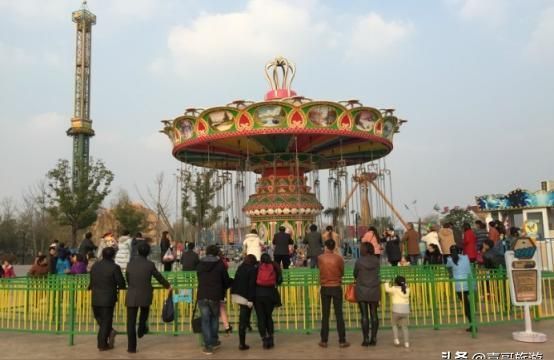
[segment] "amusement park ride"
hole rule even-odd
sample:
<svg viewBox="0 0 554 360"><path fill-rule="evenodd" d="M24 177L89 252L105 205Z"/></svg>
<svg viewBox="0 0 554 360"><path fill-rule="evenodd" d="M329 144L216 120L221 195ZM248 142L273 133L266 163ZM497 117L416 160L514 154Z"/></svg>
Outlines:
<svg viewBox="0 0 554 360"><path fill-rule="evenodd" d="M356 215L356 223L367 226L372 222L372 207L376 208L373 213L385 215L388 210L405 225L386 194L393 195L389 172L382 158L392 151L394 135L405 121L395 117L393 109L380 110L365 106L356 100L340 101L317 101L301 96L290 88L295 74L295 66L285 58L279 57L265 66L265 74L272 88L261 102L238 100L226 105L206 109L190 108L173 120L163 120L163 131L173 143L173 156L185 164L187 172L217 169L213 180L223 192L228 183L227 195L218 197L231 213L234 227L242 212L249 218L251 227L256 228L261 238L267 241L280 226L285 226L295 240L314 222L321 224L322 213L320 171L328 169L329 188L328 205L346 216L346 225L350 224L350 214ZM250 180L252 172L256 175L255 188ZM245 204L246 192L251 193Z"/></svg>

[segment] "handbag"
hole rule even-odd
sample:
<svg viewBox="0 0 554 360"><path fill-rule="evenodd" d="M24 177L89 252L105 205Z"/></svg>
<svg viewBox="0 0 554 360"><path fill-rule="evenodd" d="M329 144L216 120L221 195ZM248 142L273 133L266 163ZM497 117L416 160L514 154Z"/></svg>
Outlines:
<svg viewBox="0 0 554 360"><path fill-rule="evenodd" d="M355 290L355 283L351 284L348 284L346 288L345 295L345 300L351 303L357 303L356 295Z"/></svg>
<svg viewBox="0 0 554 360"><path fill-rule="evenodd" d="M167 323L174 321L175 314L174 310L174 306L172 292L170 291L164 303L162 310L162 320Z"/></svg>
<svg viewBox="0 0 554 360"><path fill-rule="evenodd" d="M202 318L200 317L195 317L197 308L198 301L196 301L195 304L192 314L191 326L192 326L193 333L199 334L197 333L202 333Z"/></svg>
<svg viewBox="0 0 554 360"><path fill-rule="evenodd" d="M175 257L171 248L169 248L164 255L162 259L164 263L170 263L175 261Z"/></svg>

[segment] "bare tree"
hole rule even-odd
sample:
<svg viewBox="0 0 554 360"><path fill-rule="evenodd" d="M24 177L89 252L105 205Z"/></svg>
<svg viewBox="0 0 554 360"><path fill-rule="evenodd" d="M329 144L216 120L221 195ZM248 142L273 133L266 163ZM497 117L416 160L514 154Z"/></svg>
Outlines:
<svg viewBox="0 0 554 360"><path fill-rule="evenodd" d="M162 227L169 232L172 238L175 239L176 231L170 219L171 215L171 208L170 203L172 195L172 190L166 190L166 186L164 180L164 173L160 172L154 179L154 187L147 186L146 191L146 196L143 195L135 184L135 188L144 206L156 214L156 234L158 239L161 237Z"/></svg>

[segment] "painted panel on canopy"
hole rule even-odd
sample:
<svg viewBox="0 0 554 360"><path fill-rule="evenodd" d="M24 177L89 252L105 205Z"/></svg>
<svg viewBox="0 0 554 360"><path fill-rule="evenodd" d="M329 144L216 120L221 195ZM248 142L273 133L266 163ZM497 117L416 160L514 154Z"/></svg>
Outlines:
<svg viewBox="0 0 554 360"><path fill-rule="evenodd" d="M204 119L208 124L210 128L209 134L218 133L236 130L235 125L235 117L239 111L237 109L228 107L218 107L209 109L208 109L201 113L199 117Z"/></svg>
<svg viewBox="0 0 554 360"><path fill-rule="evenodd" d="M289 104L278 102L266 102L262 103L256 104L247 109L248 113L254 118L254 129L275 128L287 128L287 123L286 119L292 108Z"/></svg>
<svg viewBox="0 0 554 360"><path fill-rule="evenodd" d="M195 118L187 116L181 116L176 118L173 122L173 126L176 131L179 132L179 139L178 143L184 141L189 140L195 137L194 126Z"/></svg>
<svg viewBox="0 0 554 360"><path fill-rule="evenodd" d="M303 106L301 109L304 112L308 119L307 126L309 128L330 128L334 129L338 128L337 120L346 110L335 103L329 102L313 102Z"/></svg>
<svg viewBox="0 0 554 360"><path fill-rule="evenodd" d="M377 122L383 118L380 111L374 108L366 107L356 108L351 111L352 117L354 119L354 123L353 130L357 131L361 131L365 132L374 133L374 127Z"/></svg>
<svg viewBox="0 0 554 360"><path fill-rule="evenodd" d="M241 136L239 137L232 137L215 140L210 142L210 144L223 148L227 148L238 152L254 154L265 152L265 148L256 141L253 136L248 137L246 136Z"/></svg>

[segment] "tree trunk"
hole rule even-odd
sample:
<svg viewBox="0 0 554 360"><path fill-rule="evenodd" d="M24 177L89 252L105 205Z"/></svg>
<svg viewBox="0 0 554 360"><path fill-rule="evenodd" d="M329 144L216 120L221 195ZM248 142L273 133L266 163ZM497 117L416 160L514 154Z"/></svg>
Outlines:
<svg viewBox="0 0 554 360"><path fill-rule="evenodd" d="M71 231L72 238L71 236L72 242L71 241L72 246L70 247L75 248L77 244L77 234L78 230L77 226L73 225L72 226L72 233Z"/></svg>

